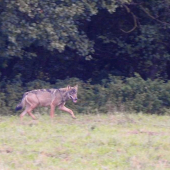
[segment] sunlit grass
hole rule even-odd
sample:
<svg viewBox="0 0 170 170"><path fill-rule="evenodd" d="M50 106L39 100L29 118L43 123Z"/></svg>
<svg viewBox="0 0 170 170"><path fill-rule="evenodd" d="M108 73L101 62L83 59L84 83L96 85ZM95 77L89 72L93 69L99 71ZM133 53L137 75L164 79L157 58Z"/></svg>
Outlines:
<svg viewBox="0 0 170 170"><path fill-rule="evenodd" d="M49 115L38 115L38 120L32 121L30 117L24 117L24 122L21 124L18 116L0 116L0 170L10 170L14 169L21 170L78 170L132 170L136 169L145 170L151 170L170 169L170 117L168 116L147 115L141 114L131 114L103 115L77 115L77 119L73 120L68 114L55 115L57 116L51 122Z"/></svg>

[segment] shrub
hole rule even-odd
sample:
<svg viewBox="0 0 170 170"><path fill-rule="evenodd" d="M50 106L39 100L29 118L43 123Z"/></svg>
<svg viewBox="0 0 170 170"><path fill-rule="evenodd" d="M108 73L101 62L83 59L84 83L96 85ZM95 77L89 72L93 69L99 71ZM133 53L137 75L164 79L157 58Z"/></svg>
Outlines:
<svg viewBox="0 0 170 170"><path fill-rule="evenodd" d="M22 82L17 80L5 83L3 82L0 83L0 98L1 114L15 114L14 110L18 102L20 102L24 92L34 89L45 88L56 88L65 87L68 85L72 86L77 84L79 85L78 98L79 99L77 104L75 104L70 101L66 104L76 112L81 113L100 113L98 112L107 113L112 113L116 111L131 111L149 113L155 114L153 113L161 114L165 112L165 110L169 109L170 103L170 83L169 81L165 83L164 81L158 79L153 81L149 79L144 81L137 73L135 77L127 78L111 76L107 79L103 80L101 84L93 84L89 81L85 83L77 78L68 78L64 80L56 80L56 84L52 84L40 80L36 80L23 85Z"/></svg>

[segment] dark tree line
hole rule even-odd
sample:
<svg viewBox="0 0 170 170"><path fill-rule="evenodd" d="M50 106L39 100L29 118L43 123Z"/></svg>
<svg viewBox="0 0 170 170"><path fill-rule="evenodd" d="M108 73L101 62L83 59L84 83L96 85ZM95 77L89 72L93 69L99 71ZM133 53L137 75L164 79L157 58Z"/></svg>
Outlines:
<svg viewBox="0 0 170 170"><path fill-rule="evenodd" d="M169 46L170 32L170 4L169 0L68 0L0 0L0 102L1 114L14 114L14 109L25 91L42 88L59 88L68 85L79 84L79 91L78 95L79 101L77 105L68 104L79 113L114 113L114 111L129 111L149 113L169 114L170 98L170 50Z"/></svg>
<svg viewBox="0 0 170 170"><path fill-rule="evenodd" d="M145 79L153 79L160 78L165 80L170 79L170 53L169 49L170 29L170 2L166 0L93 0L95 1L87 0L23 0L0 0L0 80L11 80L16 79L26 83L38 79L53 83L58 79L64 79L67 77L77 77L83 80L93 79L94 83L99 83L102 79L107 78L109 74L119 76L131 77L136 73L140 74Z"/></svg>

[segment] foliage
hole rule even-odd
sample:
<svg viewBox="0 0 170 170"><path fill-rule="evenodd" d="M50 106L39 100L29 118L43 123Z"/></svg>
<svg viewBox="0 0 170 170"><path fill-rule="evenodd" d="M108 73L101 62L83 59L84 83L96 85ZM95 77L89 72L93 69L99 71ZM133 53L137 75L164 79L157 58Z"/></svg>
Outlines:
<svg viewBox="0 0 170 170"><path fill-rule="evenodd" d="M136 0L97 0L93 1L87 0L30 0L5 0L0 2L0 85L1 89L0 94L0 101L1 109L3 114L7 113L12 114L17 101L21 99L23 92L36 88L55 87L61 87L69 84L79 83L80 92L79 97L81 102L77 105L74 105L70 102L71 107L78 112L90 113L91 112L110 112L118 110L135 110L137 113L141 111L151 113L164 113L164 109L168 109L170 103L169 99L170 57L169 45L170 31L170 4L167 0L163 1L159 0L144 1ZM75 76L77 79L70 79ZM124 76L118 78L117 76Z"/></svg>
<svg viewBox="0 0 170 170"><path fill-rule="evenodd" d="M169 81L165 83L164 81L158 79L154 81L150 80L143 80L137 73L136 76L131 78L115 77L110 75L109 79L104 79L102 84L91 84L90 81L86 83L76 78L69 78L62 81L58 79L55 84L51 84L40 80L36 80L32 82L29 82L23 86L22 83L18 83L18 81L9 83L5 85L1 84L0 100L1 108L1 114L14 114L14 110L16 106L20 101L22 97L24 92L34 89L45 88L58 88L65 87L68 85L72 85L79 84L78 99L78 103L76 104L72 103L72 101L67 102L67 105L73 110L78 113L111 113L121 111L129 111L138 112L164 114L169 109L170 103L170 83Z"/></svg>
<svg viewBox="0 0 170 170"><path fill-rule="evenodd" d="M53 82L53 75L55 71L57 74L63 73L68 66L72 71L71 67L75 62L75 65L80 65L70 76L74 75L81 78L80 75L75 75L76 73L85 71L86 65L83 66L84 61L80 63L78 59L81 56L91 57L87 55L94 53L94 40L92 40L88 37L87 32L81 28L91 21L91 17L98 14L101 9L105 9L111 13L114 13L118 7L122 6L122 4L131 2L128 0L100 0L94 1L68 0L64 1L60 0L25 0L5 0L0 2L0 47L0 72L1 80L6 77L12 79L21 74L23 82L28 82L37 79ZM88 75L89 78L92 75ZM86 80L86 77L82 78ZM64 75L65 79L66 75Z"/></svg>
<svg viewBox="0 0 170 170"><path fill-rule="evenodd" d="M11 0L0 1L0 80L6 79L13 79L20 75L24 83L38 79L52 83L57 79L65 79L67 76L72 77L77 77L83 80L88 80L90 77L95 83L99 83L101 80L106 78L109 74L128 77L133 76L136 71L139 74L145 79L149 78L153 80L160 77L163 79L169 79L170 75L169 62L170 64L170 56L168 42L170 37L169 33L170 25L169 14L170 16L169 5L168 1L155 0L149 1L129 0L99 0L93 1L71 0L63 1L59 0L55 1L43 0L17 0L19 1Z"/></svg>
<svg viewBox="0 0 170 170"><path fill-rule="evenodd" d="M116 8L124 2L128 2L127 0L121 1L118 4L116 0L103 1L105 0L94 1L94 2L89 1L67 0L68 1L42 0L17 0L19 1L12 0L10 1L6 0L0 3L5 8L1 8L0 14L1 22L1 35L3 38L4 42L8 43L7 48L6 46L7 51L4 55L12 56L16 56L21 58L26 55L31 58L32 53L27 54L24 49L32 45L41 46L46 49L51 50L57 49L59 52L63 52L65 50L66 46L77 50L82 55L86 55L91 52L93 47L93 43L87 38L86 34L78 29L79 24L79 20L83 19L88 20L90 16L97 14L99 8L105 8L111 12L115 12Z"/></svg>
<svg viewBox="0 0 170 170"><path fill-rule="evenodd" d="M170 13L169 6L170 5L168 1L155 0L151 1L141 1L135 0L129 5L125 4L122 8L117 9L116 13L111 14L106 11L102 11L97 15L92 17L92 21L89 25L93 28L89 32L86 30L89 36L93 38L95 43L95 49L96 53L92 56L97 60L96 65L98 71L105 71L105 76L108 72L111 74L116 75L133 76L135 72L139 73L144 79L148 78L153 79L160 77L164 79L169 78L169 69L170 53L168 44L168 40L170 37L169 31L170 27L170 21L169 17Z"/></svg>

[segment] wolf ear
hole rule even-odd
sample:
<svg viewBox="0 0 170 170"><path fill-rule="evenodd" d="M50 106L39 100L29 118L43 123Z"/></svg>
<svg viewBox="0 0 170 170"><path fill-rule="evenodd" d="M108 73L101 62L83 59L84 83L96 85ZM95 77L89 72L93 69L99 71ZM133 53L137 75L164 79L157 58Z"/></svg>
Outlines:
<svg viewBox="0 0 170 170"><path fill-rule="evenodd" d="M71 89L71 86L69 84L67 87L67 90Z"/></svg>
<svg viewBox="0 0 170 170"><path fill-rule="evenodd" d="M78 85L75 85L74 88L78 89Z"/></svg>

